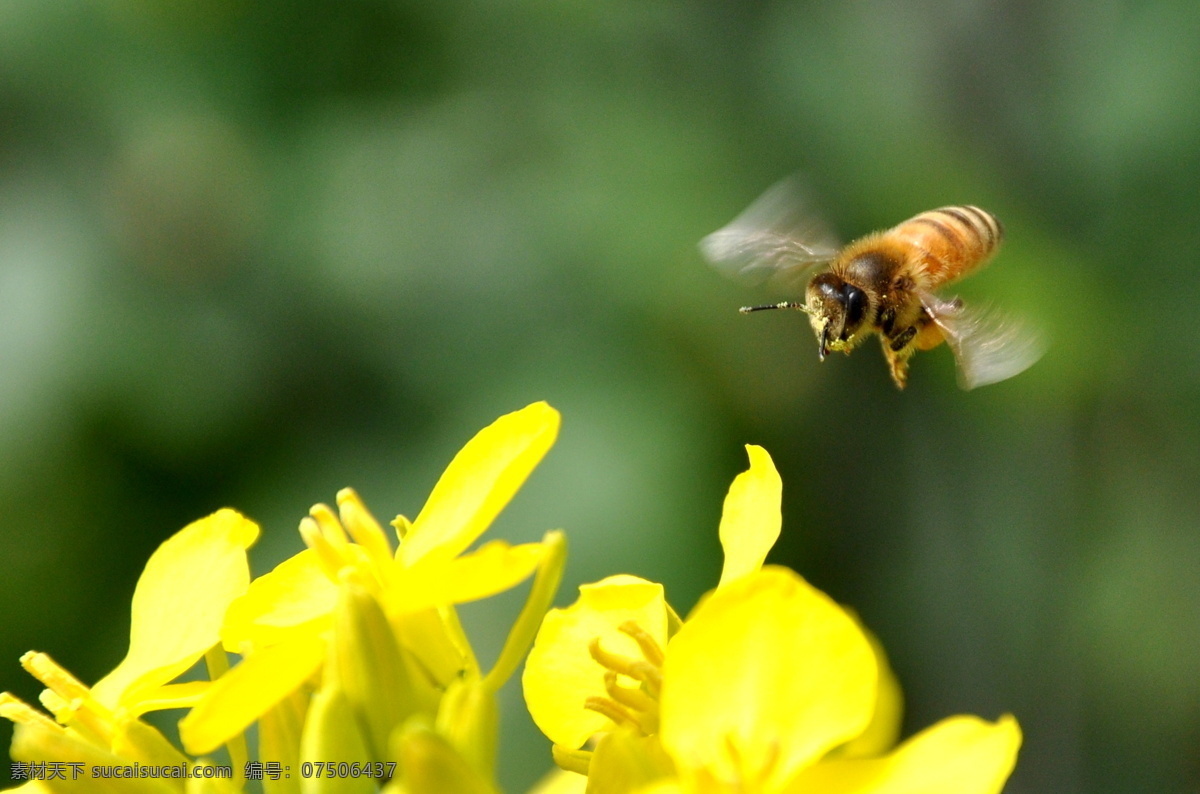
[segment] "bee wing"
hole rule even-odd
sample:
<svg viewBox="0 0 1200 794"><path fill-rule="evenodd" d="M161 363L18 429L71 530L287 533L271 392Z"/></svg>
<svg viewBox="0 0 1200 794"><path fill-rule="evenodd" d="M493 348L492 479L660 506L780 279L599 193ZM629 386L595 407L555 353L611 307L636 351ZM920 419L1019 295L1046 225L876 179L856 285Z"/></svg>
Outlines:
<svg viewBox="0 0 1200 794"><path fill-rule="evenodd" d="M813 210L799 179L792 176L772 186L729 224L703 238L699 244L701 252L719 272L754 283L770 282L791 286L812 270L831 261L839 251L840 244L822 220Z"/></svg>
<svg viewBox="0 0 1200 794"><path fill-rule="evenodd" d="M1020 321L993 310L965 308L959 300L947 301L930 294L922 294L920 298L923 306L940 329L954 355L958 368L958 380L960 387L967 390L1004 380L1020 373L1036 362L1045 351L1045 346L1040 336L1029 329Z"/></svg>

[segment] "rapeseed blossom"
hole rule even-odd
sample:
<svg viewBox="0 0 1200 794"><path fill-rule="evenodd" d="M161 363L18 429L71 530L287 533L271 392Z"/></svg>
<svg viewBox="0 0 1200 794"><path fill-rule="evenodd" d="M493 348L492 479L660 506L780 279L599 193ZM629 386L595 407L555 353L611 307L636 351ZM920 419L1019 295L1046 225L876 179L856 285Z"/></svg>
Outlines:
<svg viewBox="0 0 1200 794"><path fill-rule="evenodd" d="M449 464L415 521L394 520L398 549L352 490L338 493L338 512L317 504L299 527L308 548L251 582L244 550L258 537L258 526L229 509L189 526L163 544L148 563L135 592L129 656L110 674L90 689L42 654L26 654L21 663L48 687L41 700L53 718L7 694L0 695L0 714L17 723L11 757L39 774L57 762L79 765L84 779L33 779L22 791L241 792L249 771L269 794L341 792L493 792L497 721L495 693L520 664L556 591L566 557L563 533L550 531L541 542L514 546L497 540L468 551L552 445L558 430L559 414L543 402L502 417L474 437ZM481 670L453 606L504 591L532 575L535 583L493 668ZM183 752L140 717L148 710L190 707L179 728ZM95 780L88 769L159 768L153 776ZM211 780L209 756L224 746L234 775L228 780ZM212 680L170 684L203 656ZM250 764L244 731L257 722L260 764ZM241 662L229 669L227 651L242 655Z"/></svg>
<svg viewBox="0 0 1200 794"><path fill-rule="evenodd" d="M43 653L30 652L21 657L22 666L47 687L40 700L52 718L8 693L0 693L0 715L15 722L11 754L14 761L57 769L66 779L33 781L20 788L31 791L80 790L80 783L72 779L74 763L98 769L132 765L179 768L194 764L157 730L140 718L145 712L173 706L205 687L204 683L169 684L219 643L219 632L227 606L246 591L250 577L245 551L258 537L258 526L233 510L221 510L184 528L161 545L150 558L136 586L131 609L131 634L128 655L111 673L89 688ZM117 791L180 791L161 780L144 780L99 789Z"/></svg>
<svg viewBox="0 0 1200 794"><path fill-rule="evenodd" d="M78 790L134 794L239 794L249 788L275 794L494 794L498 721L495 693L527 656L523 685L531 715L553 743L558 770L530 794L676 794L874 793L983 794L999 791L1011 770L1021 736L1015 720L952 716L898 746L900 692L878 643L852 615L792 571L763 564L780 531L782 483L767 452L750 445L750 469L733 480L717 530L726 556L718 585L684 621L667 603L662 585L622 574L582 587L575 605L549 611L565 562L565 536L551 531L537 544L475 543L555 441L560 415L542 402L500 418L469 441L450 463L414 522L397 516L389 535L350 488L337 493L336 509L317 504L299 526L306 549L252 581L245 553L260 534L254 522L227 508L184 528L152 554L134 592L129 653L113 672L89 688L44 654L26 653L21 664L47 686L39 709L0 693L0 714L16 723L11 755L27 772L65 771L62 779L37 778L19 788L27 794ZM533 585L495 664L482 670L454 606L504 591L532 575ZM188 708L178 727L182 750L143 718L148 711ZM73 767L159 769L159 776L71 780ZM209 680L178 682L177 678L203 658ZM257 762L246 731L257 733Z"/></svg>
<svg viewBox="0 0 1200 794"><path fill-rule="evenodd" d="M726 556L719 585L682 621L666 602L662 586L633 576L615 576L582 588L576 604L547 614L522 676L526 702L535 721L553 743L557 765L580 775L558 779L557 786L586 788L595 794L623 792L781 793L900 792L971 794L1000 791L1012 768L1021 736L1015 720L1007 715L994 723L968 716L950 717L892 749L899 722L899 693L881 650L853 616L789 569L762 565L780 530L781 481L769 456L762 448L749 446L750 469L736 478L725 501L719 534Z"/></svg>
<svg viewBox="0 0 1200 794"><path fill-rule="evenodd" d="M330 653L354 669L359 650L373 659L403 658L384 678L368 679L369 668L345 683L355 690L345 692L371 727L365 741L377 757L386 751L387 735L398 721L430 708L405 713L420 702L431 708L438 693L460 679L486 681L492 692L515 670L526 647L518 639L486 677L482 674L452 607L512 588L550 560L561 569L560 555L546 553L564 542L557 532L542 542L513 546L497 540L467 552L553 444L560 421L557 411L541 402L502 417L474 437L449 464L415 521L399 516L393 523L399 542L395 552L380 525L351 490L338 493L338 514L318 504L299 526L307 548L252 583L245 595L230 606L221 635L226 650L243 654L243 661L202 699L180 726L184 746L194 753L207 753L244 729L312 677ZM342 603L343 637L357 636L355 650L327 647ZM375 689L385 685L389 694L402 691L409 706L390 705Z"/></svg>

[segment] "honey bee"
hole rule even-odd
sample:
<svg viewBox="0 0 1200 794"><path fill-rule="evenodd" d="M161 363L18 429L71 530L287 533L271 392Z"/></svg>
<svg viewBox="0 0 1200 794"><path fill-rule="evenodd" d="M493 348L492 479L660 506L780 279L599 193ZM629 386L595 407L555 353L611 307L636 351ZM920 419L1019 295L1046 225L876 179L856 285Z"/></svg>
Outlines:
<svg viewBox="0 0 1200 794"><path fill-rule="evenodd" d="M808 283L804 302L789 301L741 308L741 313L794 308L807 314L818 341L819 358L823 361L830 351L849 352L874 333L879 336L893 381L900 390L906 386L910 358L917 350L931 350L946 341L956 359L959 385L966 390L1010 378L1032 365L1044 351L1039 339L1016 322L991 312L967 308L959 298L942 299L933 292L978 270L992 257L1003 239L1003 226L993 214L972 205L947 206L919 214L890 229L869 234L842 248L806 207L798 181L794 177L775 185L728 225L701 240L701 250L717 270L753 280L797 285L800 279L819 269Z"/></svg>

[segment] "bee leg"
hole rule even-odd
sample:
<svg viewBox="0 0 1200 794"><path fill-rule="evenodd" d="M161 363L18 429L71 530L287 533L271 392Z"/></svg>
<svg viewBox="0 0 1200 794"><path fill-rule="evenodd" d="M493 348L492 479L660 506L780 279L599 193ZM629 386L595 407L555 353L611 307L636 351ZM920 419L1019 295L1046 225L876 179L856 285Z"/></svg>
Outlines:
<svg viewBox="0 0 1200 794"><path fill-rule="evenodd" d="M891 376L897 388L902 390L906 387L909 365L909 355L899 355L889 350L886 350Z"/></svg>
<svg viewBox="0 0 1200 794"><path fill-rule="evenodd" d="M877 319L877 323L885 337L889 337L893 334L895 319L896 319L895 312L892 308L885 306L880 311Z"/></svg>
<svg viewBox="0 0 1200 794"><path fill-rule="evenodd" d="M891 376L898 389L904 389L907 383L909 360L914 351L914 347L902 345L898 348L885 338L881 338L883 351L889 366ZM911 341L911 334L908 341Z"/></svg>
<svg viewBox="0 0 1200 794"><path fill-rule="evenodd" d="M896 352L900 351L908 345L917 334L917 327L911 326L898 335L890 339L890 346L891 350Z"/></svg>

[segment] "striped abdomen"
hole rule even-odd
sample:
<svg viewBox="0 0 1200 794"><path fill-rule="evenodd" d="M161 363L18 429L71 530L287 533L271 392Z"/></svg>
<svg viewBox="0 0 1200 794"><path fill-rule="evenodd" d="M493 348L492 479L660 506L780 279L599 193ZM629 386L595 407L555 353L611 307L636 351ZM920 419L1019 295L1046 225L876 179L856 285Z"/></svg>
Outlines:
<svg viewBox="0 0 1200 794"><path fill-rule="evenodd" d="M894 227L886 236L897 238L917 248L923 260L922 267L928 288L933 289L966 275L985 263L998 247L1003 237L1003 227L994 215L975 206L965 205L944 207L922 213Z"/></svg>

